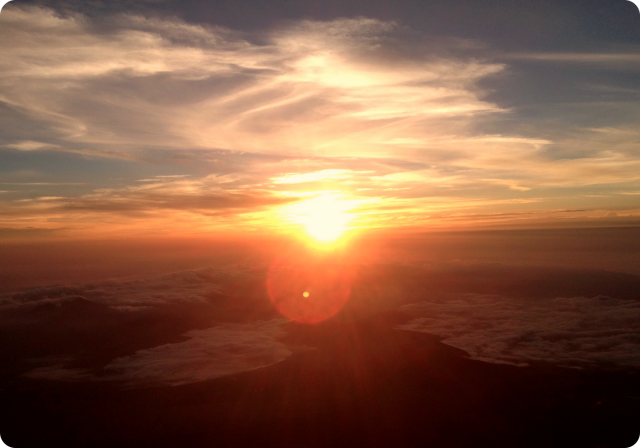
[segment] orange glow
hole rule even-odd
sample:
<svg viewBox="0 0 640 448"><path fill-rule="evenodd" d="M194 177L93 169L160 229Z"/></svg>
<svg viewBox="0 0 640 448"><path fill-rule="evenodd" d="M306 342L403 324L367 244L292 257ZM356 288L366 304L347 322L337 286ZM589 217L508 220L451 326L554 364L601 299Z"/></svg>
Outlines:
<svg viewBox="0 0 640 448"><path fill-rule="evenodd" d="M350 266L342 263L336 263L335 260L315 259L311 256L302 253L297 257L284 257L272 263L267 274L267 291L271 301L281 314L288 318L297 322L312 324L323 321L337 314L347 301L351 291L352 271Z"/></svg>
<svg viewBox="0 0 640 448"><path fill-rule="evenodd" d="M336 240L346 229L347 224L352 218L351 214L345 212L353 206L347 201L339 200L336 195L328 194L323 194L298 203L289 207L288 211L291 216L290 219L304 226L308 234L317 240L323 242L330 242Z"/></svg>

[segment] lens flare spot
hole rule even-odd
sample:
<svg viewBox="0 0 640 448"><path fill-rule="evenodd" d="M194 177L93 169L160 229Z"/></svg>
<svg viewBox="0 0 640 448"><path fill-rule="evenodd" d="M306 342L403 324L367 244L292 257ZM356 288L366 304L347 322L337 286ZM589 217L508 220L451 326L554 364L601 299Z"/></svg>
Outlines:
<svg viewBox="0 0 640 448"><path fill-rule="evenodd" d="M299 260L280 260L271 264L267 274L267 290L270 300L282 315L296 322L312 324L323 321L333 316L340 311L348 299L351 291L352 275L350 267L342 264L322 262L307 262ZM313 290L313 295L308 292Z"/></svg>

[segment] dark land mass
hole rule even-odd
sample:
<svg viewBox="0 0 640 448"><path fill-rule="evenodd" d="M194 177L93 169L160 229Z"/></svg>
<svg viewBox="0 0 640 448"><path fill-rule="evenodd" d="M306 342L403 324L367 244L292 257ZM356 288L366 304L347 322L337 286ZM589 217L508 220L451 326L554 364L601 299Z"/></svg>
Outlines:
<svg viewBox="0 0 640 448"><path fill-rule="evenodd" d="M22 379L4 385L1 403L0 434L11 447L82 446L96 447L257 446L313 447L335 446L542 447L625 447L631 445L640 432L640 373L580 371L539 364L525 368L471 361L463 351L444 345L431 335L391 329L404 316L394 313L384 313L357 321L339 320L311 327L291 324L288 341L317 348L296 353L278 365L184 386L131 389L120 383L82 382L71 383Z"/></svg>
<svg viewBox="0 0 640 448"><path fill-rule="evenodd" d="M447 345L429 334L395 329L410 318L397 310L399 305L433 294L464 292L507 294L517 289L525 300L557 294L594 296L603 293L631 300L637 299L638 276L611 273L459 267L438 271L388 266L371 266L360 271L350 301L339 315L319 325L288 324L283 342L295 347L306 347L276 365L182 386L134 385L108 379L100 372L112 359L162 344L185 340L186 330L210 327L212 322L247 322L278 317L265 295L263 278L235 282L218 278L210 280L225 287L202 303L169 304L137 312L122 312L79 296L70 296L61 301L7 309L0 316L0 435L13 448L61 446L68 447L209 447L213 446L338 447L598 447L620 448L630 446L640 435L640 374L637 370L569 369L538 362L524 367L471 360L465 352ZM47 357L65 359L65 367L83 369L93 375L91 380L55 381L24 377L24 373L34 368L33 359Z"/></svg>

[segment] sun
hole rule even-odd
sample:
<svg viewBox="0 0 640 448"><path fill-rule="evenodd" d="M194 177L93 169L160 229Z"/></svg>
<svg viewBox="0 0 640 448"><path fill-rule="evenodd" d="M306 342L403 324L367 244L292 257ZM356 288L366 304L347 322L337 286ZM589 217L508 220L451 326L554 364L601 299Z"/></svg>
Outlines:
<svg viewBox="0 0 640 448"><path fill-rule="evenodd" d="M304 226L309 235L322 242L330 242L336 240L346 229L347 223L351 220L351 215L345 211L349 209L349 204L345 201L340 201L336 196L328 194L324 194L301 202L292 207L295 215L294 220Z"/></svg>

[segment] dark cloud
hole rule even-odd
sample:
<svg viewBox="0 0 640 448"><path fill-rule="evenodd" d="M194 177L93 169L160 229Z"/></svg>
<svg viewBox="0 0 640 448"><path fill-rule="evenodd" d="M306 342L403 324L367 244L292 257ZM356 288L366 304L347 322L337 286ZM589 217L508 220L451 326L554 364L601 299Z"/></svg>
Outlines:
<svg viewBox="0 0 640 448"><path fill-rule="evenodd" d="M40 238L54 236L63 232L68 229L64 228L53 228L55 229L41 228L28 227L26 228L0 228L0 238L14 239L18 240L27 238Z"/></svg>
<svg viewBox="0 0 640 448"><path fill-rule="evenodd" d="M92 377L88 370L84 369L78 369L66 368L62 362L61 364L50 365L33 369L26 374L27 378L60 381L84 381L92 379Z"/></svg>
<svg viewBox="0 0 640 448"><path fill-rule="evenodd" d="M136 278L112 280L74 285L63 285L29 289L28 291L0 295L0 305L9 306L18 306L22 305L31 306L52 301L67 300L71 297L82 296L96 303L117 308L121 307L130 308L185 303L199 303L208 302L212 296L218 296L230 280L238 278L254 278L257 274L255 269L235 267L231 270L224 268L209 268L197 271L187 271L146 278Z"/></svg>
<svg viewBox="0 0 640 448"><path fill-rule="evenodd" d="M210 188L197 181L154 178L141 187L134 187L117 191L105 191L75 198L53 197L43 197L6 204L4 216L29 213L29 206L40 203L31 212L37 214L45 214L54 215L58 213L72 214L86 212L98 214L110 214L140 217L164 210L175 210L187 212L191 214L214 215L231 215L246 211L258 211L267 207L286 204L297 200L290 197L278 196L266 191L230 191L215 187ZM208 190L215 190L211 194Z"/></svg>
<svg viewBox="0 0 640 448"><path fill-rule="evenodd" d="M141 193L128 195L115 195L111 197L92 197L64 200L60 201L52 207L52 211L87 211L124 213L141 212L165 209L183 210L197 213L228 210L237 211L241 209L257 209L270 205L284 204L292 200L263 193L240 193L224 192L219 194L206 194L194 195Z"/></svg>
<svg viewBox="0 0 640 448"><path fill-rule="evenodd" d="M62 0L58 1L44 0L13 0L18 5L35 5L55 9L60 15L75 15L79 13L84 14L95 19L99 19L105 15L124 13L145 13L149 14L152 10L166 4L170 0L111 0L107 1L101 0L92 0L88 1L80 0Z"/></svg>

